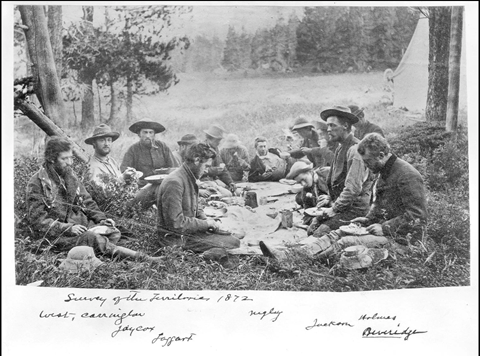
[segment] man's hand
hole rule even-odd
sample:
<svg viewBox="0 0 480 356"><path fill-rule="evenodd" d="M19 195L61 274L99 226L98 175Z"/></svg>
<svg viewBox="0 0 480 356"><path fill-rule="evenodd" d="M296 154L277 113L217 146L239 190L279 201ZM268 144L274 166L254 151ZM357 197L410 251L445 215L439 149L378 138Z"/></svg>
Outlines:
<svg viewBox="0 0 480 356"><path fill-rule="evenodd" d="M263 177L261 178L267 179L271 177L273 173L272 171L265 171L261 176Z"/></svg>
<svg viewBox="0 0 480 356"><path fill-rule="evenodd" d="M318 170L318 174L322 175L323 176L328 175L330 170L330 167L326 166L327 167L323 167L319 169Z"/></svg>
<svg viewBox="0 0 480 356"><path fill-rule="evenodd" d="M203 198L209 198L212 193L207 189L199 189L199 196Z"/></svg>
<svg viewBox="0 0 480 356"><path fill-rule="evenodd" d="M135 169L131 167L127 167L125 171L124 171L122 175L123 175L123 179L126 181L128 181L132 179L136 172L136 170Z"/></svg>
<svg viewBox="0 0 480 356"><path fill-rule="evenodd" d="M110 227L115 227L115 223L114 220L110 219L103 219L105 220L101 220L100 223L101 225L112 226Z"/></svg>
<svg viewBox="0 0 480 356"><path fill-rule="evenodd" d="M229 184L229 189L231 192L235 192L236 188L235 182L234 184L233 182Z"/></svg>
<svg viewBox="0 0 480 356"><path fill-rule="evenodd" d="M372 234L373 235L380 236L384 236L382 226L382 225L377 223L371 225L366 228L368 232Z"/></svg>
<svg viewBox="0 0 480 356"><path fill-rule="evenodd" d="M208 230L212 232L215 232L219 230L219 225L216 221L211 219L208 219L206 220L208 225Z"/></svg>
<svg viewBox="0 0 480 356"><path fill-rule="evenodd" d="M318 198L316 208L327 206L331 201L330 196L328 195L320 195Z"/></svg>
<svg viewBox="0 0 480 356"><path fill-rule="evenodd" d="M224 163L220 163L217 168L219 172L223 172L225 169L225 165Z"/></svg>
<svg viewBox="0 0 480 356"><path fill-rule="evenodd" d="M369 219L365 217L359 217L355 218L351 220L350 219L350 223L357 223L362 225L363 226L367 225L369 221Z"/></svg>
<svg viewBox="0 0 480 356"><path fill-rule="evenodd" d="M74 225L71 229L72 233L76 236L78 236L82 234L87 231L87 228L85 226L81 225Z"/></svg>
<svg viewBox="0 0 480 356"><path fill-rule="evenodd" d="M330 218L335 216L336 214L333 209L334 208L327 208L323 210L324 214L328 216Z"/></svg>

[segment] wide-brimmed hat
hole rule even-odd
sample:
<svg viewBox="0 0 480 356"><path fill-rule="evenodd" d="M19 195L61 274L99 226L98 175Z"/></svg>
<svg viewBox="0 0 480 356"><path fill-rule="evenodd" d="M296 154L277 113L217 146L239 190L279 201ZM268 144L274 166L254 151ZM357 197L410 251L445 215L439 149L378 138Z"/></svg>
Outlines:
<svg viewBox="0 0 480 356"><path fill-rule="evenodd" d="M360 120L361 119L364 117L364 108L361 108L355 105L348 105L348 106L353 114L357 116Z"/></svg>
<svg viewBox="0 0 480 356"><path fill-rule="evenodd" d="M207 130L203 130L203 132L209 136L210 136L217 139L222 139L225 133L225 130L221 127L217 125L211 125Z"/></svg>
<svg viewBox="0 0 480 356"><path fill-rule="evenodd" d="M319 119L313 121L314 124L316 129L320 131L327 131L328 126L327 125L323 120Z"/></svg>
<svg viewBox="0 0 480 356"><path fill-rule="evenodd" d="M343 251L339 262L342 267L348 269L357 269L366 268L378 263L388 257L388 250L381 248L368 248L362 245L348 247Z"/></svg>
<svg viewBox="0 0 480 356"><path fill-rule="evenodd" d="M311 127L313 128L315 127L313 123L309 122L305 117L301 116L295 120L294 124L291 128L292 131L307 127Z"/></svg>
<svg viewBox="0 0 480 356"><path fill-rule="evenodd" d="M101 124L95 128L92 136L88 138L83 141L87 144L93 144L94 141L99 138L107 137L111 137L113 142L114 141L120 136L120 133L112 131L110 127L105 124Z"/></svg>
<svg viewBox="0 0 480 356"><path fill-rule="evenodd" d="M299 174L307 172L313 169L313 164L305 162L306 161L296 161L292 166L290 170L290 171L286 177L286 179L295 179Z"/></svg>
<svg viewBox="0 0 480 356"><path fill-rule="evenodd" d="M225 137L224 146L226 148L233 148L238 147L241 143L237 135L235 134L229 134Z"/></svg>
<svg viewBox="0 0 480 356"><path fill-rule="evenodd" d="M344 118L348 120L351 124L355 124L359 121L358 117L352 113L349 107L341 106L337 105L325 110L320 113L321 118L325 121L327 121L328 117L333 116L343 117Z"/></svg>
<svg viewBox="0 0 480 356"><path fill-rule="evenodd" d="M59 268L72 272L76 272L84 270L93 271L97 267L104 263L95 256L93 248L88 246L76 246L69 251L65 260L60 264Z"/></svg>
<svg viewBox="0 0 480 356"><path fill-rule="evenodd" d="M155 133L159 133L165 131L165 127L159 123L152 120L148 118L144 118L144 119L138 121L133 124L129 127L129 130L137 134L143 129L150 129L154 130Z"/></svg>
<svg viewBox="0 0 480 356"><path fill-rule="evenodd" d="M188 145L192 144L197 143L199 142L198 138L195 135L191 134L186 134L178 141L177 142L178 145Z"/></svg>

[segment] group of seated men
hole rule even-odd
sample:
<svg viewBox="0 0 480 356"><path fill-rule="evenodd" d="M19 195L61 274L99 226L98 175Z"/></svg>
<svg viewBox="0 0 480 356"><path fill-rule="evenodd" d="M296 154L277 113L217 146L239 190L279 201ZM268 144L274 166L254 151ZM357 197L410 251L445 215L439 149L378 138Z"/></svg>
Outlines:
<svg viewBox="0 0 480 356"><path fill-rule="evenodd" d="M300 183L304 189L296 196L297 203L304 207L324 207L324 216L312 219L305 219L310 237L303 247L314 254L328 254L352 244L383 245L392 237L418 235L426 221L426 202L423 182L419 173L410 165L393 154L380 129L364 120L362 110L357 107L336 106L321 112L320 117L324 122L317 127L301 116L292 127L303 139L300 149L283 152L268 148L266 138L259 137L255 139L256 157L250 161L247 152L236 135L228 135L223 150L218 150L226 132L219 126L212 126L205 130L205 141L201 142L191 133L178 140L179 150L173 153L165 143L155 139L155 135L166 129L160 124L148 119L140 120L128 128L139 136L139 141L128 149L120 166L110 155L111 145L120 135L105 125L99 125L85 142L93 146L94 154L89 162L91 179L101 185L101 176L106 173L121 182L128 183L138 171L143 173L138 183L140 188L135 199L147 208L156 203L158 240L161 246L177 245L196 252L233 249L240 246L239 236L220 230L217 221L207 218L199 206L199 197L207 197L213 193L230 196L235 190L235 182L246 181L278 180L286 176ZM66 139L52 138L46 143L44 164L27 185L28 216L35 231L52 245L64 250L76 245L89 246L102 253L155 260L155 258L120 247L92 227L105 224L110 227L109 233L119 234L114 221L103 214L71 169L72 159L72 147ZM340 233L338 227L352 221L364 224L371 235L352 238ZM158 169L176 167L159 185L149 184L144 178L157 174ZM278 258L282 254L262 241L260 247L266 256ZM360 125L356 131L362 131L361 142L352 132L353 125ZM368 134L368 130L381 131Z"/></svg>

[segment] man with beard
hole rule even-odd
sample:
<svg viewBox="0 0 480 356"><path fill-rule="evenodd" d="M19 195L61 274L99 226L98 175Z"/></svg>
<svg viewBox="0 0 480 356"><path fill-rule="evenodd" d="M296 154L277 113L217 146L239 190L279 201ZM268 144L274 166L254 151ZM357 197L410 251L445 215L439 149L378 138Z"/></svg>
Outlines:
<svg viewBox="0 0 480 356"><path fill-rule="evenodd" d="M61 251L66 251L76 246L91 246L98 252L125 257L140 258L145 258L156 261L160 258L148 257L143 254L114 244L109 238L117 242L120 237L120 232L115 227L115 222L107 217L99 208L85 188L75 175L71 167L73 156L71 144L68 140L58 137L52 137L47 143L45 149L45 161L41 168L30 180L27 186L26 198L28 219L37 237L43 239L51 246ZM105 225L108 229L97 228Z"/></svg>
<svg viewBox="0 0 480 356"><path fill-rule="evenodd" d="M195 252L204 252L214 248L222 250L236 248L240 245L239 239L229 234L225 235L218 234L219 226L214 220L208 219L198 205L199 191L198 180L211 165L217 154L213 148L204 143L195 143L188 147L185 157L185 161L180 168L169 175L161 184L157 198L158 213L157 218L157 227L160 245L165 246L178 245Z"/></svg>
<svg viewBox="0 0 480 356"><path fill-rule="evenodd" d="M129 127L130 131L136 133L139 137L139 141L131 146L126 152L121 165L121 171L124 172L130 167L142 172L143 175L138 184L140 189L137 194L133 204L140 202L143 208L147 209L152 206L155 202L158 185L154 184L147 185L148 183L144 178L151 176L156 174L155 170L162 168L178 167L179 164L173 155L169 147L163 142L155 139L155 134L165 131L163 125L146 118L135 123Z"/></svg>
<svg viewBox="0 0 480 356"><path fill-rule="evenodd" d="M368 169L379 176L377 183L375 201L365 216L353 218L350 222L365 226L368 234L357 236L349 235L340 229L318 238L312 236L303 241L301 249L308 254L327 257L350 246L362 245L368 248L381 247L390 242L394 242L406 245L413 241L421 238L427 222L426 196L424 182L419 172L407 162L397 157L391 151L387 140L377 133L367 134L357 146L357 150ZM285 250L276 249L260 241L261 250L266 256L281 259L286 256Z"/></svg>
<svg viewBox="0 0 480 356"><path fill-rule="evenodd" d="M353 115L348 107L334 106L333 108L322 111L320 115L327 124L327 132L330 141L340 143L335 152L334 159L327 178L328 194L319 196L316 207L327 207L324 211L324 217L317 217L309 228L309 232L319 237L343 225L342 221L349 220L359 216L363 216L368 212L373 181L373 175L365 166L360 155L357 151L356 145L359 141L355 138L351 132L352 125L358 121L357 117Z"/></svg>
<svg viewBox="0 0 480 356"><path fill-rule="evenodd" d="M223 147L220 151L220 156L222 160L226 165L226 168L232 178L234 182L239 182L246 181L250 168L248 152L246 148L240 141L237 135L233 134L226 135L226 138Z"/></svg>
<svg viewBox="0 0 480 356"><path fill-rule="evenodd" d="M95 152L89 161L89 174L93 182L100 186L105 185L102 179L102 175L110 175L120 182L129 182L136 171L132 168L127 168L122 174L119 166L115 159L110 156L112 143L117 140L120 134L111 130L109 126L102 124L94 129L93 135L85 140L85 143L93 146Z"/></svg>

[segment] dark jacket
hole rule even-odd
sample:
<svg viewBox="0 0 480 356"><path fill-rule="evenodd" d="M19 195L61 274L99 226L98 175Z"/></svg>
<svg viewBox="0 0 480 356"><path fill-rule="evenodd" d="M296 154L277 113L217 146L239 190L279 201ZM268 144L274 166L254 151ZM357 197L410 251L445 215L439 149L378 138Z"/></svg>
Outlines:
<svg viewBox="0 0 480 356"><path fill-rule="evenodd" d="M250 171L249 158L247 150L244 146L239 146L234 148L224 148L220 151L220 155L222 160L225 164L228 171L233 181L242 181L244 171ZM237 153L237 156L234 156L234 153Z"/></svg>
<svg viewBox="0 0 480 356"><path fill-rule="evenodd" d="M75 197L71 202L67 201L66 194L63 188L60 187L49 177L46 169L43 166L30 180L27 185L26 198L28 219L34 231L38 238L45 237L51 241L59 239L58 243L61 244L61 238L74 236L71 232L71 228L75 225L79 224L88 228L97 224L102 220L106 219L105 214L99 210L97 205L85 188L81 182L77 181L77 185Z"/></svg>
<svg viewBox="0 0 480 356"><path fill-rule="evenodd" d="M376 185L376 198L367 216L371 223L381 223L383 229L384 235L392 235L396 234L405 235L408 233L420 233L422 227L426 225L427 218L426 197L424 183L420 173L411 165L407 162L392 155L386 163L380 174L379 178Z"/></svg>
<svg viewBox="0 0 480 356"><path fill-rule="evenodd" d="M166 144L155 139L155 144L158 148L149 148L141 144L140 141L132 145L125 154L120 168L123 173L127 167L131 167L143 173L143 177L139 181L138 185L141 187L147 184L144 178L155 174L155 169L175 167L178 167L179 164Z"/></svg>
<svg viewBox="0 0 480 356"><path fill-rule="evenodd" d="M333 203L332 208L336 213L348 211L355 213L359 216L363 216L368 212L369 208L373 179L373 174L366 168L360 155L357 151L356 145L359 141L350 133L345 140L336 150L334 159L327 180L329 194Z"/></svg>
<svg viewBox="0 0 480 356"><path fill-rule="evenodd" d="M224 163L219 153L218 147L212 147L216 153L216 157L212 160L212 164L210 168L204 174L201 178L202 181L210 181L218 179L228 186L233 182L233 181L229 173L226 169L220 172L219 165L222 163Z"/></svg>
<svg viewBox="0 0 480 356"><path fill-rule="evenodd" d="M157 206L158 210L157 217L157 229L161 238L168 232L172 232L180 234L184 234L207 231L208 227L205 214L198 206L198 189L197 180L186 164L184 163L180 168L169 174L161 184L157 198Z"/></svg>
<svg viewBox="0 0 480 356"><path fill-rule="evenodd" d="M382 129L377 125L370 122L366 120L364 124L360 124L360 123L355 126L355 130L354 135L356 139L362 140L367 134L372 133L377 133L384 137L384 134Z"/></svg>
<svg viewBox="0 0 480 356"><path fill-rule="evenodd" d="M314 163L314 168L320 168L328 166L331 166L334 158L335 151L339 144L335 143L329 142L327 146L322 148L318 147L313 147L311 153L306 157Z"/></svg>

